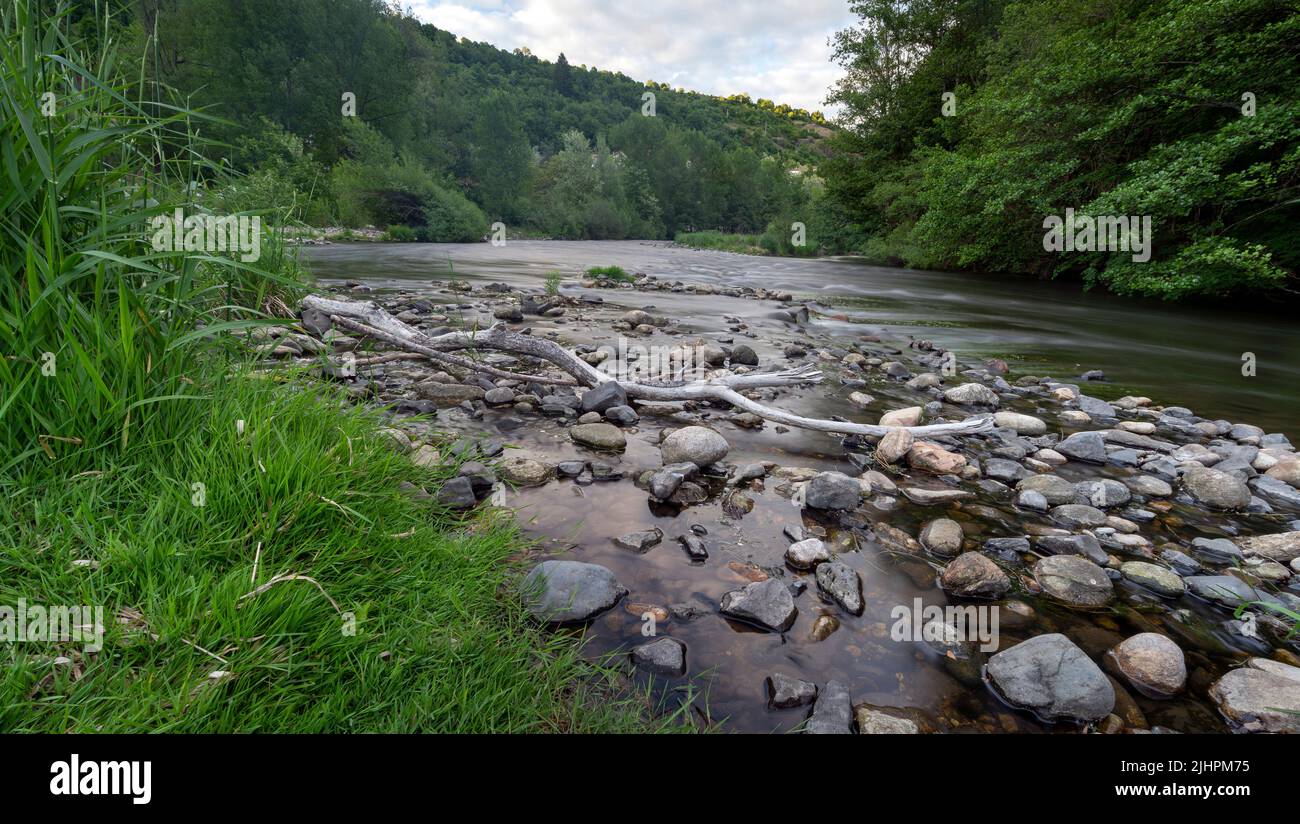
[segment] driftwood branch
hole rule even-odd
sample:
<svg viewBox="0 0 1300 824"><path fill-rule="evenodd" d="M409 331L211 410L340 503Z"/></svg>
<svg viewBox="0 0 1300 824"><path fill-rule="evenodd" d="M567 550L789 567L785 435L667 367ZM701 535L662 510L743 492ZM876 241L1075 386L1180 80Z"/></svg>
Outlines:
<svg viewBox="0 0 1300 824"><path fill-rule="evenodd" d="M677 384L617 381L553 341L513 332L500 322L484 330L429 336L394 318L375 302L346 301L311 295L303 299L303 306L331 315L340 325L434 360L505 377L542 383L593 387L614 380L633 398L650 401L702 400L723 402L771 421L803 429L840 434L882 436L895 429L906 429L918 436L936 436L974 434L991 430L994 425L990 416L975 417L959 422L907 427L894 427L810 418L767 406L745 396L739 390L817 384L823 376L812 364L778 372L730 374ZM507 372L448 354L452 351L467 349L495 350L545 361L569 375L572 380Z"/></svg>

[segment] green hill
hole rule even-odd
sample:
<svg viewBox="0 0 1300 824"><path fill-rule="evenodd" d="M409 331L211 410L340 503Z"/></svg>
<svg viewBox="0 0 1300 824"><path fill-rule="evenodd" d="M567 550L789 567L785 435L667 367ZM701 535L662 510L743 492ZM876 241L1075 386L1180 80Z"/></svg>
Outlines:
<svg viewBox="0 0 1300 824"><path fill-rule="evenodd" d="M233 208L292 205L297 217L309 222L411 227L401 235L442 241L480 238L492 221L503 221L514 231L578 238L671 237L678 231L704 228L755 233L808 197L809 178L789 172L815 164L829 131L821 115L738 94L722 99L590 67L570 65L562 54L547 62L521 48L513 52L456 37L374 0L280 0L273 4L250 4L232 0L164 0L133 5L121 34L138 40L150 73L227 122L210 126L229 147L229 164L250 174L246 185L228 199Z"/></svg>

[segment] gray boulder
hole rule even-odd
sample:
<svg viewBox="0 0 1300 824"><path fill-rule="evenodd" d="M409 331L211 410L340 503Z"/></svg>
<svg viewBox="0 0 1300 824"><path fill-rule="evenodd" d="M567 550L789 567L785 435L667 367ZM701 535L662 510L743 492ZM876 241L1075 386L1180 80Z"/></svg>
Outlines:
<svg viewBox="0 0 1300 824"><path fill-rule="evenodd" d="M1113 586L1105 571L1093 562L1075 555L1056 555L1041 559L1033 566L1033 575L1046 594L1070 606L1087 607L1098 607L1109 603L1113 596Z"/></svg>
<svg viewBox="0 0 1300 824"><path fill-rule="evenodd" d="M1028 710L1047 720L1097 721L1111 713L1115 704L1115 693L1110 681L1096 664L1078 647L1062 634L1049 634L1034 637L991 657L986 667L989 682L1006 701L1014 706Z"/></svg>
<svg viewBox="0 0 1300 824"><path fill-rule="evenodd" d="M838 472L821 472L806 484L804 503L809 507L824 510L851 510L857 507L861 499L861 485L858 480Z"/></svg>
<svg viewBox="0 0 1300 824"><path fill-rule="evenodd" d="M790 590L777 579L769 578L762 581L749 584L743 588L726 593L721 600L720 611L724 615L779 632L784 632L794 623L797 612Z"/></svg>
<svg viewBox="0 0 1300 824"><path fill-rule="evenodd" d="M702 467L718 462L726 456L730 448L725 438L717 432L702 426L688 426L674 431L664 439L660 446L662 459L665 465L686 462Z"/></svg>
<svg viewBox="0 0 1300 824"><path fill-rule="evenodd" d="M521 589L525 605L531 614L540 620L553 623L566 623L586 620L616 604L627 592L610 570L600 565L566 560L548 560L539 564L525 576Z"/></svg>
<svg viewBox="0 0 1300 824"><path fill-rule="evenodd" d="M683 675L685 671L685 646L682 642L672 638L665 637L636 647L630 653L633 663L638 667L655 674L673 676Z"/></svg>
<svg viewBox="0 0 1300 824"><path fill-rule="evenodd" d="M817 696L812 713L805 727L805 732L812 734L852 734L852 712L851 699L846 687L837 681L832 680L827 682Z"/></svg>

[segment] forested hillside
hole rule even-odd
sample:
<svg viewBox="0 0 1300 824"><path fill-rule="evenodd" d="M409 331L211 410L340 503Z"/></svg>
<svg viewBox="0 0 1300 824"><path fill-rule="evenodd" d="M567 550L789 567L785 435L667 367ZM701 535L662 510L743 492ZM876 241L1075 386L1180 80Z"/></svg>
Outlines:
<svg viewBox="0 0 1300 824"><path fill-rule="evenodd" d="M394 225L402 236L436 240L476 240L498 219L512 229L565 238L670 237L679 230L701 228L756 232L807 198L808 177L796 173L814 163L828 130L821 115L743 96L712 97L569 62L559 54L552 63L522 49L512 52L458 38L375 0L289 0L253 4L230 0L150 0L131 7L133 18L125 37L158 38L149 71L229 123L216 129L234 167L251 174L233 206L250 208L293 202L297 216L313 224Z"/></svg>
<svg viewBox="0 0 1300 824"><path fill-rule="evenodd" d="M1125 293L1177 297L1294 289L1300 241L1300 6L1287 0L966 0L854 0L863 25L840 34L835 45L848 74L833 94L847 127L834 138L835 156L820 168L847 244L879 258L923 267L1065 275ZM1043 220L1069 208L1085 215L1150 216L1153 242L1149 262L1105 251L1046 252Z"/></svg>

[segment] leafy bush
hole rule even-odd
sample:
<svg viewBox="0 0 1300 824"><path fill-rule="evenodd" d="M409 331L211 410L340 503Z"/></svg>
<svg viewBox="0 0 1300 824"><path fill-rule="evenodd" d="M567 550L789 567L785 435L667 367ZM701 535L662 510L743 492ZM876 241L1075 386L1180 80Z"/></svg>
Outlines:
<svg viewBox="0 0 1300 824"><path fill-rule="evenodd" d="M599 267L592 267L587 270L588 275L599 280L611 280L621 282L631 282L635 279L619 266L613 265Z"/></svg>
<svg viewBox="0 0 1300 824"><path fill-rule="evenodd" d="M410 227L402 224L394 224L388 226L386 232L386 239L393 242L413 242L418 239L417 232Z"/></svg>

